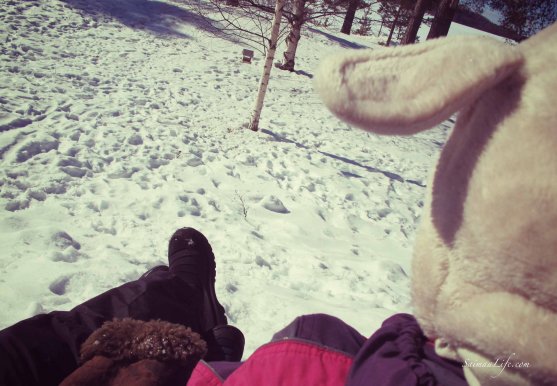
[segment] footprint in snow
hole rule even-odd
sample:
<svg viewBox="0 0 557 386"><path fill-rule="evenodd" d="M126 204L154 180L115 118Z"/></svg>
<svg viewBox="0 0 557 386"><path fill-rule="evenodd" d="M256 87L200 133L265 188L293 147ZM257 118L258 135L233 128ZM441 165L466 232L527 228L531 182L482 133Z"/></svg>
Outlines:
<svg viewBox="0 0 557 386"><path fill-rule="evenodd" d="M148 220L150 217L151 216L147 213L141 213L137 216L140 220L144 221Z"/></svg>
<svg viewBox="0 0 557 386"><path fill-rule="evenodd" d="M29 197L35 200L40 201L45 201L47 197L46 193L44 191L36 190L30 190L29 193Z"/></svg>
<svg viewBox="0 0 557 386"><path fill-rule="evenodd" d="M201 209L199 204L195 198L192 198L191 203L192 206L189 209L189 211L190 215L198 217L199 216L201 216Z"/></svg>
<svg viewBox="0 0 557 386"><path fill-rule="evenodd" d="M156 202L152 204L152 207L155 209L160 209L164 201L164 198L162 197L160 198L156 201Z"/></svg>
<svg viewBox="0 0 557 386"><path fill-rule="evenodd" d="M22 128L29 125L33 122L31 119L14 114L9 113L5 113L0 115L0 132L8 131L9 130Z"/></svg>
<svg viewBox="0 0 557 386"><path fill-rule="evenodd" d="M79 251L72 247L70 247L61 252L57 251L52 253L50 257L51 260L57 262L74 263L78 261L82 255Z"/></svg>
<svg viewBox="0 0 557 386"><path fill-rule="evenodd" d="M147 167L151 170L153 170L165 165L169 164L169 160L165 159L153 158L151 158L148 163L148 165Z"/></svg>
<svg viewBox="0 0 557 386"><path fill-rule="evenodd" d="M104 225L102 222L97 222L92 224L91 223L92 228L97 232L105 234L107 234L115 236L117 233L116 229L112 226L109 227Z"/></svg>
<svg viewBox="0 0 557 386"><path fill-rule="evenodd" d="M266 209L273 212L283 214L287 214L291 212L285 207L285 206L280 199L272 195L267 197L262 201L262 206Z"/></svg>
<svg viewBox="0 0 557 386"><path fill-rule="evenodd" d="M73 239L69 234L63 231L55 232L51 237L51 243L60 250L55 251L51 254L50 258L52 261L59 262L73 263L79 260L83 256L80 251L81 247L81 244Z"/></svg>
<svg viewBox="0 0 557 386"><path fill-rule="evenodd" d="M70 276L61 276L50 284L49 286L49 290L54 294L60 296L64 295L66 293L68 284L70 283Z"/></svg>
<svg viewBox="0 0 557 386"><path fill-rule="evenodd" d="M265 267L271 270L272 270L272 267L270 263L266 260L260 256L258 255L255 260L256 264L260 267Z"/></svg>
<svg viewBox="0 0 557 386"><path fill-rule="evenodd" d="M64 249L71 246L77 250L81 249L81 247L80 243L74 240L67 232L63 231L59 231L59 232L54 233L51 238L51 239L55 246L61 249Z"/></svg>
<svg viewBox="0 0 557 386"><path fill-rule="evenodd" d="M143 140L141 136L138 134L134 134L127 140L128 144L136 146L143 144Z"/></svg>
<svg viewBox="0 0 557 386"><path fill-rule="evenodd" d="M86 169L73 166L63 166L65 167L60 167L60 170L70 176L76 178L82 178L86 176L88 172Z"/></svg>
<svg viewBox="0 0 557 386"><path fill-rule="evenodd" d="M16 156L16 160L18 163L22 163L41 153L46 153L52 150L57 150L59 146L59 142L56 140L44 140L40 141L33 141L28 143L22 147L18 150Z"/></svg>
<svg viewBox="0 0 557 386"><path fill-rule="evenodd" d="M30 200L26 199L19 199L21 200L16 200L8 202L5 206L5 210L13 212L29 208L30 203Z"/></svg>
<svg viewBox="0 0 557 386"><path fill-rule="evenodd" d="M178 199L184 203L188 204L188 207L186 209L182 209L177 212L177 217L183 217L187 214L198 217L201 216L201 206L198 201L194 198L190 198L188 195L183 194L178 196ZM197 194L200 190L205 191L202 189L198 189Z"/></svg>

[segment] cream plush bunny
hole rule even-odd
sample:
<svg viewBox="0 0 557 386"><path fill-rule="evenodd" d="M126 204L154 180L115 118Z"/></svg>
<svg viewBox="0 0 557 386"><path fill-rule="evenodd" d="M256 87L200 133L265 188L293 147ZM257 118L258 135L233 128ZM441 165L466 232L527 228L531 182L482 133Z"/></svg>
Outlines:
<svg viewBox="0 0 557 386"><path fill-rule="evenodd" d="M557 23L515 47L484 37L459 37L438 39L410 46L349 51L322 64L316 80L318 90L326 104L341 119L375 133L409 135L432 127L459 111L455 127L442 152L431 182L427 203L417 235L413 261L412 286L415 314L426 335L435 339L438 354L467 363L465 374L470 384L498 385L557 384ZM492 361L493 367L482 366Z"/></svg>

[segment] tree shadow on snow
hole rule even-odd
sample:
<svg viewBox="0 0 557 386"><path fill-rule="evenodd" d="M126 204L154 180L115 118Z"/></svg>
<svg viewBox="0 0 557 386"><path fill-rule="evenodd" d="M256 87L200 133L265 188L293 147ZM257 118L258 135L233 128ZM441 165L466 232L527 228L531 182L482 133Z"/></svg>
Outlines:
<svg viewBox="0 0 557 386"><path fill-rule="evenodd" d="M186 38L191 37L177 29L182 25L187 24L220 36L220 30L214 25L214 21L206 17L172 4L166 3L160 1L144 0L61 0L75 9L93 15L104 15L116 20L131 28L144 29L156 34Z"/></svg>
<svg viewBox="0 0 557 386"><path fill-rule="evenodd" d="M309 27L308 30L313 33L322 35L329 39L330 40L340 44L341 47L346 48L362 49L369 48L369 47L356 43L343 39L315 28Z"/></svg>
<svg viewBox="0 0 557 386"><path fill-rule="evenodd" d="M380 173L391 180L400 182L413 184L422 187L426 187L421 182L403 178L399 174L379 169L374 167L368 166L354 160L348 158L323 151L318 151L320 154L351 165L356 166L372 173ZM270 136L271 136L273 141L288 143L293 144L300 148L309 149L309 147L266 129L262 129L261 132ZM363 178L360 175L345 171L340 172L344 177L351 178Z"/></svg>
<svg viewBox="0 0 557 386"><path fill-rule="evenodd" d="M295 70L297 71L293 71L298 75L300 75L305 76L311 79L313 78L313 74L307 72L303 70Z"/></svg>

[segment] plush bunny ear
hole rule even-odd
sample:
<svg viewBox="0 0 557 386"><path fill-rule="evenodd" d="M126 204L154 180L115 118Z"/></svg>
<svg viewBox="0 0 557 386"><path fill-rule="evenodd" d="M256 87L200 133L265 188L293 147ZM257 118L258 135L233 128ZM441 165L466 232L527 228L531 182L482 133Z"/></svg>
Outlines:
<svg viewBox="0 0 557 386"><path fill-rule="evenodd" d="M321 65L316 78L316 86L328 108L340 118L364 129L385 134L412 134L431 127L450 117L455 112L474 100L482 93L515 71L522 62L520 51L504 43L485 37L456 37L432 40L419 44L371 50L352 50L327 60Z"/></svg>

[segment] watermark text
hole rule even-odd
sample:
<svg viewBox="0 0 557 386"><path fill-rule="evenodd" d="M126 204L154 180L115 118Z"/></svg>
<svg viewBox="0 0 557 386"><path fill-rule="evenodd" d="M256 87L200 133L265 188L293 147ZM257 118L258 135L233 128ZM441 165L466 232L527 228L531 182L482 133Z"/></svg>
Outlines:
<svg viewBox="0 0 557 386"><path fill-rule="evenodd" d="M495 361L483 361L465 360L463 366L463 367L474 368L499 368L500 370L496 375L492 375L491 378L495 378L499 376L505 369L510 368L529 368L531 363L520 361L515 358L518 355L515 353L511 353L508 357L504 358L497 357Z"/></svg>

